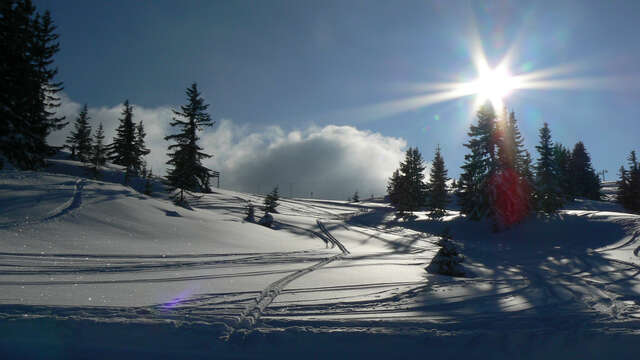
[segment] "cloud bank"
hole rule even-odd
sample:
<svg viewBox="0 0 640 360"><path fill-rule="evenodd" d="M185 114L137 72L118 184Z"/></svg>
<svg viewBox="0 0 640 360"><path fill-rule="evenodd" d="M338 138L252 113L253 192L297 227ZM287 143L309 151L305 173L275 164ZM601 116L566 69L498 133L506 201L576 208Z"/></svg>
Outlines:
<svg viewBox="0 0 640 360"><path fill-rule="evenodd" d="M221 172L221 187L252 193L267 193L275 186L279 186L282 195L286 196L345 199L357 190L361 197L384 194L388 178L404 156L405 140L386 136L350 126L339 126L331 125L287 132L277 126L271 126L264 129L255 129L248 125L238 126L232 120L224 119L201 134L201 144L205 151L215 156L205 161L206 166ZM147 108L134 105L134 121L143 120L147 134L147 143L152 152L146 159L153 168L155 174L165 175L168 143L163 138L173 130L169 125L172 115L170 106ZM121 106L89 108L90 122L94 130L102 121L107 143L111 142L121 111ZM64 96L59 112L72 123L64 129L50 135L49 142L54 145L61 145L71 130L73 121L80 110L81 105Z"/></svg>

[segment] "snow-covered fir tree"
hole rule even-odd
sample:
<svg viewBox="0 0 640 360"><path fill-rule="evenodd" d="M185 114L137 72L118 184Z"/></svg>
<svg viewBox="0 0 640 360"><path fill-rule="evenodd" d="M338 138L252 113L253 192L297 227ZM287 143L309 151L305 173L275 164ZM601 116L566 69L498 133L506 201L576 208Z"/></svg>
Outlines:
<svg viewBox="0 0 640 360"><path fill-rule="evenodd" d="M466 215L473 220L478 220L487 217L490 213L490 203L488 195L488 188L490 176L494 173L497 167L496 155L494 139L495 133L495 123L496 115L492 105L487 101L477 112L477 117L478 121L477 125L471 125L468 135L471 139L464 145L471 152L465 155L465 162L461 167L463 172L458 183L458 195L462 213Z"/></svg>
<svg viewBox="0 0 640 360"><path fill-rule="evenodd" d="M58 35L54 33L56 28L48 10L42 14L38 13L30 0L4 1L0 7L0 68L0 77L2 81L0 88L0 153L14 166L24 169L35 169L43 166L45 157L57 149L47 144L47 136L53 131L58 130L67 125L63 117L55 117L55 110L60 104L60 99L57 95L62 89L62 83L53 81L58 71L53 65L53 57L59 50Z"/></svg>
<svg viewBox="0 0 640 360"><path fill-rule="evenodd" d="M102 123L100 123L98 128L94 135L93 143L91 147L90 157L89 161L94 177L97 177L99 173L99 168L105 164L106 160L106 154L107 150L104 144L104 137L105 139Z"/></svg>
<svg viewBox="0 0 640 360"><path fill-rule="evenodd" d="M277 213L276 209L279 205L278 200L280 199L278 186L275 186L271 193L267 194L265 198L264 199L264 204L265 212L268 213Z"/></svg>
<svg viewBox="0 0 640 360"><path fill-rule="evenodd" d="M139 160L136 139L136 134L135 125L133 121L133 106L129 103L129 99L124 101L119 125L116 130L116 135L114 136L113 141L109 146L109 159L115 164L125 167L125 177L124 182L127 183L130 177L138 172Z"/></svg>
<svg viewBox="0 0 640 360"><path fill-rule="evenodd" d="M74 123L74 128L66 139L66 146L71 152L71 159L78 159L83 162L88 161L91 151L91 128L88 121L90 118L88 115L88 109L87 104L85 104Z"/></svg>
<svg viewBox="0 0 640 360"><path fill-rule="evenodd" d="M593 167L591 163L591 159L583 143L581 141L576 143L571 154L569 165L570 181L571 194L574 196L583 197L593 200L599 200L602 196L600 179Z"/></svg>
<svg viewBox="0 0 640 360"><path fill-rule="evenodd" d="M536 165L535 192L534 197L536 208L548 214L555 213L563 204L563 197L562 190L558 182L557 172L553 157L553 147L551 139L551 133L547 123L544 123L544 127L540 129L540 143L536 146L539 156Z"/></svg>
<svg viewBox="0 0 640 360"><path fill-rule="evenodd" d="M169 166L167 177L168 190L172 192L177 191L172 197L178 203L185 203L184 193L188 191L210 192L209 179L212 171L202 164L202 160L212 156L201 151L204 149L198 145L199 138L197 133L205 127L211 127L214 123L207 111L209 105L205 103L195 82L186 90L187 104L181 106L179 111L173 110L175 116L170 125L178 129L178 133L166 136L165 140L174 142L168 147L170 159L166 162Z"/></svg>
<svg viewBox="0 0 640 360"><path fill-rule="evenodd" d="M432 219L439 219L446 215L446 206L448 202L448 198L446 182L449 180L445 166L444 160L441 154L441 152L439 144L436 148L434 157L430 173L429 181L427 185L427 206L430 210L429 215Z"/></svg>

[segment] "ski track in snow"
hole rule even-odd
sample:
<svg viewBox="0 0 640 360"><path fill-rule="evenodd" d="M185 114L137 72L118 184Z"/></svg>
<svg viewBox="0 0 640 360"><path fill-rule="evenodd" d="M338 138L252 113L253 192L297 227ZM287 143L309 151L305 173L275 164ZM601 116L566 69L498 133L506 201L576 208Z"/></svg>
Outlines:
<svg viewBox="0 0 640 360"><path fill-rule="evenodd" d="M637 227L627 240L594 250L568 245L558 252L539 255L503 252L488 247L480 259L469 259L470 269L493 270L466 279L424 274L424 278L365 280L365 272L379 267L387 271L405 267L422 270L436 250L434 237L422 229L412 229L396 221L385 221L390 208L317 200L283 199L275 223L282 230L311 235L340 250L340 254L320 249L294 251L148 254L56 253L0 252L0 285L8 289L26 288L59 289L75 286L158 286L203 282L213 284L210 288L195 291L166 302L139 306L92 306L12 305L11 292L3 295L0 319L14 320L32 318L135 322L170 322L174 324L203 324L223 340L242 338L249 334L306 329L310 332L332 331L350 333L377 331L390 334L430 331L480 333L493 330L505 332L526 330L532 333L552 333L556 331L592 330L628 332L640 328L640 296L638 292L640 281L640 232ZM215 196L204 195L193 200L194 208L222 211L239 217L247 200L259 202L262 196L222 193ZM0 225L0 229L23 225L33 225L64 217L82 207L82 191L87 181L76 178L72 196L45 216L38 219ZM244 280L256 282L247 288L217 289L218 284ZM375 253L353 248L351 244L363 245L374 241L386 251ZM340 274L356 274L359 268L366 269L352 279L344 279ZM349 231L350 243L341 236L342 227ZM585 212L587 218L599 212L596 208ZM614 251L624 252L625 258L611 256Z"/></svg>
<svg viewBox="0 0 640 360"><path fill-rule="evenodd" d="M82 189L86 183L86 179L78 178L75 180L73 193L69 199L59 206L51 211L45 216L38 219L31 219L9 222L4 224L0 224L0 229L6 229L19 226L36 225L34 224L43 223L55 219L68 214L81 207L82 199Z"/></svg>
<svg viewBox="0 0 640 360"><path fill-rule="evenodd" d="M239 316L235 327L231 327L223 334L222 339L229 340L238 329L249 330L254 327L264 311L275 299L289 283L322 267L349 254L349 252L343 244L330 234L324 225L317 219L317 223L320 227L323 233L329 241L337 246L343 252L325 259L309 267L296 271L268 285L254 301L251 306L247 307Z"/></svg>

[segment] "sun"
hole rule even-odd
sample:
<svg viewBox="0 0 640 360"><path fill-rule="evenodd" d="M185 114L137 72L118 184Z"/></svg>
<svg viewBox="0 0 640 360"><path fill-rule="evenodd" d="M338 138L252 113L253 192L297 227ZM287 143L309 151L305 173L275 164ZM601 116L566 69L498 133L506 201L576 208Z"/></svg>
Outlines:
<svg viewBox="0 0 640 360"><path fill-rule="evenodd" d="M487 66L479 69L477 79L469 83L469 92L476 95L476 106L480 105L489 100L495 109L500 110L504 105L504 99L514 91L518 86L517 77L512 76L505 65L502 64L497 67L492 69Z"/></svg>

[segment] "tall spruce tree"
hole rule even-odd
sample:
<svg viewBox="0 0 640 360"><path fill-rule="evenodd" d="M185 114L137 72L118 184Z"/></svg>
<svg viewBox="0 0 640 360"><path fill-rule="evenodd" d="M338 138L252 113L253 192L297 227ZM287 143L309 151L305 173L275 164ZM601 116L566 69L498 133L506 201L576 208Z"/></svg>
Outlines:
<svg viewBox="0 0 640 360"><path fill-rule="evenodd" d="M461 167L463 172L458 183L458 195L462 213L472 220L479 220L490 215L490 204L488 190L490 176L497 170L497 157L494 139L495 135L495 123L496 115L492 105L487 101L477 112L477 117L478 121L477 125L471 125L468 134L470 138L465 145L471 152L465 155L465 162Z"/></svg>
<svg viewBox="0 0 640 360"><path fill-rule="evenodd" d="M536 148L539 154L536 166L535 191L534 198L535 204L538 209L548 214L555 213L563 205L561 188L558 183L557 172L554 165L553 156L553 148L551 138L551 133L547 123L544 123L544 127L540 129L540 143Z"/></svg>
<svg viewBox="0 0 640 360"><path fill-rule="evenodd" d="M54 116L55 108L59 106L59 99L56 94L62 90L62 83L53 81L58 71L53 65L53 56L59 51L58 36L55 32L56 28L48 11L41 15L29 0L8 0L0 3L0 76L2 83L0 87L0 153L16 166L23 169L35 169L44 165L44 158L57 149L47 144L47 137L52 131L61 129L67 124L62 117Z"/></svg>
<svg viewBox="0 0 640 360"><path fill-rule="evenodd" d="M640 165L638 162L635 151L631 151L628 160L629 169L628 170L621 166L620 171L620 178L617 182L618 187L617 196L617 200L624 208L633 212L640 212Z"/></svg>
<svg viewBox="0 0 640 360"><path fill-rule="evenodd" d="M136 146L135 149L137 153L136 155L137 161L135 165L136 171L144 177L147 175L146 162L143 158L150 153L150 149L147 148L145 141L146 133L144 129L143 121L141 120L136 127L135 142Z"/></svg>
<svg viewBox="0 0 640 360"><path fill-rule="evenodd" d="M279 206L278 200L280 199L278 188L278 185L264 198L264 202L265 212L268 213L277 213L276 207Z"/></svg>
<svg viewBox="0 0 640 360"><path fill-rule="evenodd" d="M400 171L402 179L399 189L399 195L398 210L401 212L412 212L418 210L420 206L424 206L426 194L426 185L424 182L424 172L425 168L422 156L417 147L408 149L405 154L405 161L400 164Z"/></svg>
<svg viewBox="0 0 640 360"><path fill-rule="evenodd" d="M177 203L185 203L184 191L210 191L209 182L211 170L202 165L201 160L212 156L202 152L202 148L198 144L197 132L214 124L210 116L206 111L209 105L205 104L195 82L186 91L188 103L180 107L180 111L172 110L176 116L169 125L178 128L179 133L166 136L165 139L175 142L168 147L170 160L166 162L170 166L167 177L168 188L169 192L178 191L173 197Z"/></svg>
<svg viewBox="0 0 640 360"><path fill-rule="evenodd" d="M427 187L427 206L430 211L429 216L433 219L439 219L446 215L446 206L448 202L448 198L446 182L449 180L445 166L444 160L441 154L440 146L437 145L430 173L430 177Z"/></svg>
<svg viewBox="0 0 640 360"><path fill-rule="evenodd" d="M600 200L602 196L600 179L593 168L590 157L584 145L581 141L576 143L572 152L569 165L571 194L574 196L585 197L594 200Z"/></svg>
<svg viewBox="0 0 640 360"><path fill-rule="evenodd" d="M74 128L66 140L66 146L71 152L71 159L78 159L83 162L85 162L89 159L91 151L91 128L88 121L89 120L87 104L85 104L74 123Z"/></svg>
<svg viewBox="0 0 640 360"><path fill-rule="evenodd" d="M97 177L99 173L99 168L106 163L106 148L104 144L104 137L105 139L102 123L100 123L98 128L94 135L94 138L90 154L90 158L89 160L94 177Z"/></svg>
<svg viewBox="0 0 640 360"><path fill-rule="evenodd" d="M129 99L124 101L119 125L116 130L116 135L114 136L112 144L110 144L108 154L111 161L115 164L125 167L125 177L124 182L127 183L131 175L136 174L139 163L139 153L137 149L135 126L133 119L133 106L129 103Z"/></svg>
<svg viewBox="0 0 640 360"><path fill-rule="evenodd" d="M552 150L553 160L553 165L556 171L557 176L556 180L560 188L561 193L565 199L572 200L575 195L572 189L571 183L573 174L571 170L570 165L572 159L570 150L561 144L559 143L555 143Z"/></svg>
<svg viewBox="0 0 640 360"><path fill-rule="evenodd" d="M533 164L531 156L529 152L530 151L525 150L525 151L520 169L518 170L524 180L525 179L531 185L533 185L535 180L534 174L533 171Z"/></svg>
<svg viewBox="0 0 640 360"><path fill-rule="evenodd" d="M393 173L389 180L387 187L387 193L391 204L396 207L398 206L400 199L400 193L402 185L403 179L398 168Z"/></svg>

